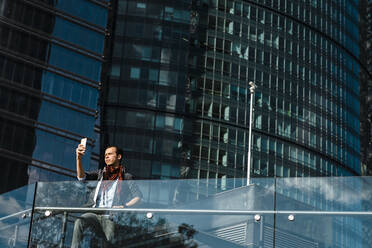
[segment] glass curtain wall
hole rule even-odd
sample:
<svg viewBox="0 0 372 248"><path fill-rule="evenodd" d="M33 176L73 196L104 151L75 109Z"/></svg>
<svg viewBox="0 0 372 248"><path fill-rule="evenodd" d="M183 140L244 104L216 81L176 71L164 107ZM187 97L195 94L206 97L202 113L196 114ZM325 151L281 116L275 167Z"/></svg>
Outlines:
<svg viewBox="0 0 372 248"><path fill-rule="evenodd" d="M215 0L189 1L140 1L121 0L117 2L111 69L105 102L104 143L115 143L124 147L129 171L142 178L175 178L179 177L206 178L211 187L218 187L215 179L242 178L246 175L248 143L249 107L249 81L255 82L258 87L255 92L253 130L253 176L293 177L335 175L360 175L360 131L359 123L360 111L359 88L358 5L357 1L252 1ZM237 179L233 184L240 185L245 182Z"/></svg>
<svg viewBox="0 0 372 248"><path fill-rule="evenodd" d="M115 12L114 37L112 44L111 69L108 76L108 83L105 89L105 102L103 120L103 146L110 144L116 144L123 148L125 152L124 160L130 172L140 178L174 178L185 177L190 173L192 145L198 142L199 138L193 133L195 121L194 116L190 113L192 98L191 85L202 73L201 68L197 66L202 54L202 50L198 36L205 36L205 31L198 30L198 13L194 10L197 6L190 1L116 1ZM190 25L192 12L195 16L191 19L194 25Z"/></svg>
<svg viewBox="0 0 372 248"><path fill-rule="evenodd" d="M363 175L371 175L372 173L372 100L372 53L371 49L372 39L372 1L368 0L362 0L359 2L360 24L360 40L361 54L360 59L365 68L361 70L361 140L361 153L362 171Z"/></svg>
<svg viewBox="0 0 372 248"><path fill-rule="evenodd" d="M2 170L0 190L2 192L39 180L58 180L75 175L75 160L74 155L76 146L82 137L88 137L88 152L84 167L89 168L91 150L95 143L94 127L96 120L96 116L103 51L108 8L108 2L83 0L73 1L38 1L0 0L0 7L0 152Z"/></svg>
<svg viewBox="0 0 372 248"><path fill-rule="evenodd" d="M206 59L206 69L213 72L213 78L206 73L203 91L216 84L229 89L223 91L222 98L228 99L221 104L215 97L219 92L212 92L213 100L208 102L203 95L204 106L216 105L220 107L222 118L238 126L228 128L228 143L247 150L247 122L249 99L247 82L253 80L257 85L254 107L253 172L255 176L285 176L344 175L360 174L360 166L359 117L360 113L359 97L358 31L357 22L357 5L355 1L344 1L337 3L330 1L264 1L209 1L208 28L208 49ZM229 165L236 159L232 167L237 168L238 164L246 164L245 153L239 157L239 151L227 159Z"/></svg>

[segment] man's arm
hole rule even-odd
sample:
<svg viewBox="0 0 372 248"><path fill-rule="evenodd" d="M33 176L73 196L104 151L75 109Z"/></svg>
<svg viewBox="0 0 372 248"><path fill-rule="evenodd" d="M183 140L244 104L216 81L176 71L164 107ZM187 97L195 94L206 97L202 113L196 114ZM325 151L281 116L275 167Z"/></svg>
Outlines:
<svg viewBox="0 0 372 248"><path fill-rule="evenodd" d="M132 206L139 202L141 198L137 196L135 197L131 200L129 202L125 203L125 206L128 207Z"/></svg>
<svg viewBox="0 0 372 248"><path fill-rule="evenodd" d="M119 208L130 207L134 205L140 201L141 199L141 198L137 196L138 197L134 197L133 199L126 203L125 203L124 207L123 205L116 206L113 206L113 208Z"/></svg>
<svg viewBox="0 0 372 248"><path fill-rule="evenodd" d="M83 180L85 177L84 168L83 170L82 161L82 157L84 156L86 148L81 144L79 144L76 150L76 163L77 177L79 180Z"/></svg>
<svg viewBox="0 0 372 248"><path fill-rule="evenodd" d="M125 173L124 180L125 180L124 183L127 183L130 193L133 198L127 202L124 203L124 206L113 206L113 208L117 208L130 207L136 204L140 201L142 197L142 193L139 188L138 186L133 179L133 177L131 174L127 173Z"/></svg>
<svg viewBox="0 0 372 248"><path fill-rule="evenodd" d="M125 203L125 206L129 207L132 206L140 201L142 197L142 193L139 188L135 181L134 182L133 177L131 174L127 173L126 172L125 178L129 181L127 181L129 188L130 192L133 197L130 201Z"/></svg>

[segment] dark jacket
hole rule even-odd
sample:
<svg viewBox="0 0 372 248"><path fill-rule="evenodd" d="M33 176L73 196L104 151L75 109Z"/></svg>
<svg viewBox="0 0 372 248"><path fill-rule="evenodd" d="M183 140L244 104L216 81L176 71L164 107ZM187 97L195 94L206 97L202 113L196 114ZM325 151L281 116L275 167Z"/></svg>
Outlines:
<svg viewBox="0 0 372 248"><path fill-rule="evenodd" d="M120 194L115 196L113 203L113 206L126 205L124 204L128 202L135 197L137 197L142 198L142 194L138 187L138 186L133 179L133 177L130 173L126 173L124 170L122 171L124 180L122 181L123 182L118 184L118 187L121 187ZM86 178L85 176L85 180L91 180L100 181L103 177L103 176L106 171L106 167L102 169L100 169L95 171L85 172ZM93 206L95 202L94 201L94 197L96 189L96 187L94 187L91 192L87 203L85 206Z"/></svg>

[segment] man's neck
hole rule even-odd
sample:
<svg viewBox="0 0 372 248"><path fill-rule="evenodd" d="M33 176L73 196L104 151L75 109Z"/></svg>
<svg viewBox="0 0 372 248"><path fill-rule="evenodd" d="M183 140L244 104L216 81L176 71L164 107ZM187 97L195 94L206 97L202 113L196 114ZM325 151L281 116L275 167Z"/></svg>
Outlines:
<svg viewBox="0 0 372 248"><path fill-rule="evenodd" d="M120 164L115 164L111 165L106 165L109 167L113 167L111 168L118 169L120 166Z"/></svg>

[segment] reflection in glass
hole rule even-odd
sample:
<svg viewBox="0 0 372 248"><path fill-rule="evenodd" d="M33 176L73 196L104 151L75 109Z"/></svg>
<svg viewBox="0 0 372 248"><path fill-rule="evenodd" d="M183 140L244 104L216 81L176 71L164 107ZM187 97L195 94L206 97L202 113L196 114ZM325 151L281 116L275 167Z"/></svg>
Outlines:
<svg viewBox="0 0 372 248"><path fill-rule="evenodd" d="M208 186L203 181L188 180L156 181L135 181L143 195L142 201L131 209L118 209L113 211L97 208L91 208L90 214L95 213L115 225L115 235L110 241L117 246L131 244L132 247L143 247L143 245L167 245L171 247L244 247L253 243L257 245L263 242L263 231L272 238L273 214L264 214L260 216L260 221L255 220L253 215L241 213L230 214L224 211L232 210L257 209L267 208L272 205L273 194L270 190L270 182L263 182L255 188L245 187L231 191L232 181L223 177L217 181L219 186L218 194L212 189L208 194ZM70 247L75 221L82 216L87 216L87 209L83 210L65 207L84 207L94 191L98 182L61 182L57 183L38 183L32 229L31 244L49 246L62 245ZM91 247L92 242L99 244L106 241L106 237L93 231L89 225L84 227L83 247ZM131 182L127 181L122 184L121 192L125 192L126 185ZM164 169L172 174L170 165L164 165ZM194 209L205 210L204 212L189 212ZM216 214L212 210L221 210L221 214ZM256 200L252 201L254 195L259 196ZM49 208L51 212L44 212ZM146 210L153 209L153 213ZM64 206L63 210L57 208ZM180 211L175 214L174 210ZM195 183L200 181L200 185Z"/></svg>
<svg viewBox="0 0 372 248"><path fill-rule="evenodd" d="M52 35L56 37L72 43L83 48L90 50L98 54L104 53L103 52L104 35L82 26L68 21L64 19L57 17L55 22L53 31ZM68 32L65 31L68 30Z"/></svg>
<svg viewBox="0 0 372 248"><path fill-rule="evenodd" d="M253 178L251 186L242 186L243 180L231 179L209 171L209 178L204 180L170 180L124 181L120 192L127 192L129 184L136 183L142 193L141 202L131 208L116 209L100 208L89 208L89 200L96 189L97 181L78 182L37 183L37 188L33 185L0 195L0 245L4 247L27 247L30 223L32 213L31 247L36 246L56 247L54 246L70 247L75 221L88 213L98 215L115 224L115 233L112 243L118 246L131 244L132 248L150 245L173 247L343 247L368 247L372 242L369 232L372 227L371 222L372 177L357 177L287 178ZM84 233L83 247L91 247L92 242L101 247L106 238L92 231L88 224ZM172 165L165 163L154 166L154 172L161 174L161 170L172 175Z"/></svg>
<svg viewBox="0 0 372 248"><path fill-rule="evenodd" d="M97 4L90 2L86 0L77 0L73 2L71 2L68 0L62 0L57 1L54 1L55 7L66 12L79 17L93 24L99 25L100 26L104 28L106 27L107 17L107 10L103 7ZM107 1L109 0L104 0Z"/></svg>
<svg viewBox="0 0 372 248"><path fill-rule="evenodd" d="M35 183L27 186L11 191L1 195L0 198L0 246L3 247L27 247L28 240L30 227L30 222L31 212L33 205L33 200L35 189Z"/></svg>

